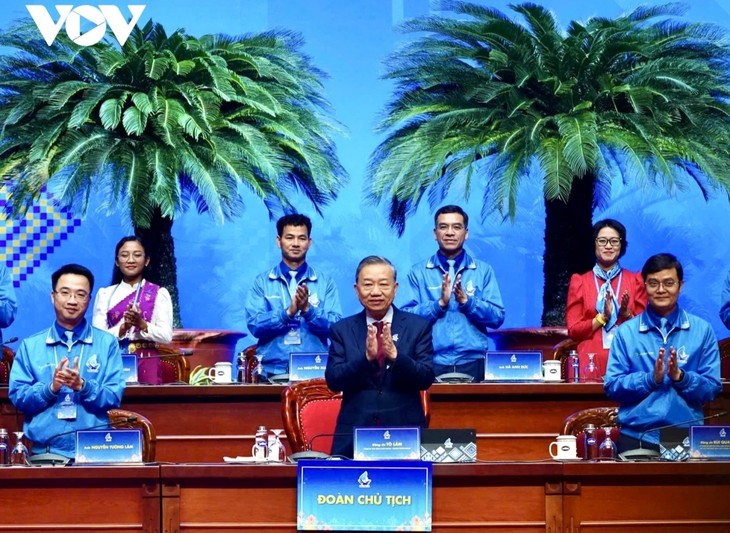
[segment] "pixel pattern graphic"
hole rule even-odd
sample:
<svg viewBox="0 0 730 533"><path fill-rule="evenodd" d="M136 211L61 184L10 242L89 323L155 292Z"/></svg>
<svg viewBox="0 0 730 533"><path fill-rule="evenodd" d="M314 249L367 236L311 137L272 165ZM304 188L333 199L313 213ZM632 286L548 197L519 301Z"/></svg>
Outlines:
<svg viewBox="0 0 730 533"><path fill-rule="evenodd" d="M82 222L67 208L58 206L52 195L44 189L39 199L21 219L9 219L5 211L8 198L7 189L3 186L0 190L0 220L2 224L0 231L0 261L6 265L12 275L14 287L18 288L23 281L54 252Z"/></svg>

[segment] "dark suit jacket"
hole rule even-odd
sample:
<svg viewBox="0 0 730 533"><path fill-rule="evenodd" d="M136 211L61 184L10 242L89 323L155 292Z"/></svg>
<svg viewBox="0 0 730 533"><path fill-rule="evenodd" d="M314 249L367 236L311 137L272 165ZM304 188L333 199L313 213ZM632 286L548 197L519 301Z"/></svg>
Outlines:
<svg viewBox="0 0 730 533"><path fill-rule="evenodd" d="M337 423L332 454L352 457L353 451L352 429L356 426L416 426L425 427L426 423L420 400L420 391L429 388L434 380L431 325L424 319L414 314L401 311L394 307L391 330L398 353L395 362L389 365L381 376L377 376L378 366L376 361L369 362L365 354L366 348L367 326L365 312L345 318L330 327L330 346L325 378L330 389L343 392L343 400Z"/></svg>

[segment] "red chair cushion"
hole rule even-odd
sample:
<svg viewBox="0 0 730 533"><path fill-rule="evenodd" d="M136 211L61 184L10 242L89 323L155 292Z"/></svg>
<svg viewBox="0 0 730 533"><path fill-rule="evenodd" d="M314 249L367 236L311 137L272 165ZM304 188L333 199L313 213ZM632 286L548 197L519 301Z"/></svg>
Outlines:
<svg viewBox="0 0 730 533"><path fill-rule="evenodd" d="M180 380L177 374L177 369L174 363L161 359L160 364L160 380L162 384L170 383L174 383Z"/></svg>
<svg viewBox="0 0 730 533"><path fill-rule="evenodd" d="M331 452L333 439L338 415L340 410L341 402L341 398L333 398L322 400L314 400L307 403L303 406L300 412L300 421L305 442L311 450L327 453Z"/></svg>

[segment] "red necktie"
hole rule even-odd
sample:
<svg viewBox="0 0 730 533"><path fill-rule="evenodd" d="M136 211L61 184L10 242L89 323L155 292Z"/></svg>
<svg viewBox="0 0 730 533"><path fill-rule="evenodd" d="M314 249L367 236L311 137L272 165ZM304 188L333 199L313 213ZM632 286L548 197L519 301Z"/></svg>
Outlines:
<svg viewBox="0 0 730 533"><path fill-rule="evenodd" d="M383 321L377 321L373 323L377 329L376 335L377 343L377 354L378 370L376 374L377 376L381 376L385 368L385 352L383 344L383 338L382 338L384 323Z"/></svg>

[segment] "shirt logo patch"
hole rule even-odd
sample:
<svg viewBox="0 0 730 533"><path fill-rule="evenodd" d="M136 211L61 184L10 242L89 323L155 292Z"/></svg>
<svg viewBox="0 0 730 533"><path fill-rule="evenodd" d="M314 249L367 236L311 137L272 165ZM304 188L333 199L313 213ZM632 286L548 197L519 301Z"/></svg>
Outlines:
<svg viewBox="0 0 730 533"><path fill-rule="evenodd" d="M466 294L470 297L474 296L476 292L476 288L472 280L469 280L466 285L465 290Z"/></svg>
<svg viewBox="0 0 730 533"><path fill-rule="evenodd" d="M318 307L320 303L320 299L318 297L317 293L311 293L309 297L309 303L314 307Z"/></svg>
<svg viewBox="0 0 730 533"><path fill-rule="evenodd" d="M98 357L97 354L94 354L87 360L86 365L87 371L93 373L98 373L100 368L100 365L98 361Z"/></svg>

